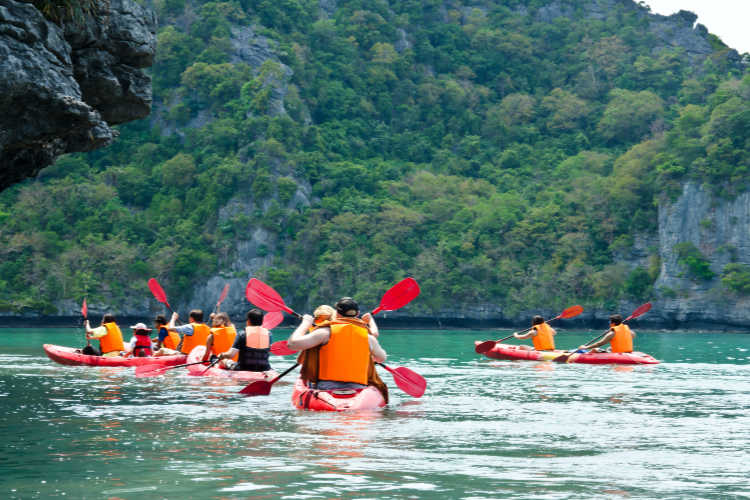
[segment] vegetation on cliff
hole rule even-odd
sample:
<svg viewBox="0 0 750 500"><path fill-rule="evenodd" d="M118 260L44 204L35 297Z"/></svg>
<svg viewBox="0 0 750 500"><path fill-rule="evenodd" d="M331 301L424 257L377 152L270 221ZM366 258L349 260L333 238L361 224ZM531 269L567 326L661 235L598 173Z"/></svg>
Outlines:
<svg viewBox="0 0 750 500"><path fill-rule="evenodd" d="M133 295L144 296L146 279L153 274L186 294L193 284L224 270L234 257L234 244L261 226L279 241L274 266L263 270L264 277L299 305L328 301L342 293L374 296L408 273L418 278L424 292L413 310L430 311L494 303L509 314L529 307L561 308L573 302L608 306L623 298L649 299L659 270L656 248L647 259L624 260L637 234L656 230L656 198L689 178L711 185L723 197L746 189L750 162L750 76L714 36L711 54L698 58L682 47L661 44L644 9L632 4L613 2L605 17L589 16L580 2L514 1L473 3L425 1L340 1L326 14L311 0L214 2L163 0L156 2L161 24L153 91L159 103L156 119L123 126L119 140L109 150L63 158L33 181L0 193L0 309L51 311L54 302L87 294L112 303ZM236 30L248 26L273 43L278 57L255 67L237 55ZM750 278L745 267L734 267L722 276L734 293L748 293ZM220 219L218 211L237 195L252 200L253 212ZM710 278L697 255L685 249L689 269L699 279ZM312 206L293 203L298 185L312 185Z"/></svg>

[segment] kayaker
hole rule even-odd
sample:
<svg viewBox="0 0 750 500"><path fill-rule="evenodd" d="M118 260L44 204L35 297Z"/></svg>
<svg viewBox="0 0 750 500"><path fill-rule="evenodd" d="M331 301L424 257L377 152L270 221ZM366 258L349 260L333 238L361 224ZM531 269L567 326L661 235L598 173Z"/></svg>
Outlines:
<svg viewBox="0 0 750 500"><path fill-rule="evenodd" d="M246 316L246 324L245 331L237 334L230 349L218 355L225 368L232 370L261 372L270 370L269 355L272 336L270 331L262 327L263 319L263 312L257 308L249 311ZM232 358L237 359L236 363Z"/></svg>
<svg viewBox="0 0 750 500"><path fill-rule="evenodd" d="M614 353L629 353L633 352L633 340L635 334L623 320L621 314L616 314L609 316L610 328L604 336L598 341L585 345L579 346L578 350L591 350L591 352L599 352L598 347L610 343L610 351Z"/></svg>
<svg viewBox="0 0 750 500"><path fill-rule="evenodd" d="M368 312L360 320L358 303L349 297L344 297L337 302L335 307L336 315L332 320L321 324L309 331L315 320L312 315L305 315L300 324L290 337L287 344L290 349L303 351L318 349L317 355L306 356L302 376L309 386L321 390L360 389L370 385L377 386L387 400L387 388L375 371L374 362L384 362L387 356L375 336L378 330L373 317Z"/></svg>
<svg viewBox="0 0 750 500"><path fill-rule="evenodd" d="M155 328L158 332L156 351L154 352L154 356L172 355L179 354L178 346L179 346L181 339L177 332L168 330L168 324L164 315L157 315L154 321Z"/></svg>
<svg viewBox="0 0 750 500"><path fill-rule="evenodd" d="M198 309L190 310L189 317L189 323L185 325L174 326L179 316L175 311L171 317L167 329L178 333L182 335L182 339L178 349L184 354L188 354L197 346L205 345L207 337L210 333L209 327L203 323L203 311Z"/></svg>
<svg viewBox="0 0 750 500"><path fill-rule="evenodd" d="M532 338L533 347L525 345L518 346L521 349L527 350L548 351L555 349L554 338L556 331L548 324L547 324L542 316L537 315L532 318L532 328L526 333L514 333L513 336L518 339L525 339Z"/></svg>
<svg viewBox="0 0 750 500"><path fill-rule="evenodd" d="M103 357L109 357L120 356L124 348L124 344L121 331L115 320L114 316L110 314L104 314L101 322L101 326L92 329L88 319L85 319L86 339L98 339L100 343L100 352Z"/></svg>
<svg viewBox="0 0 750 500"><path fill-rule="evenodd" d="M135 357L141 357L152 356L153 353L150 333L152 329L147 327L144 323L138 323L135 325L130 327L133 331L133 336L129 344L126 354Z"/></svg>
<svg viewBox="0 0 750 500"><path fill-rule="evenodd" d="M228 314L223 312L219 312L213 315L212 327L206 341L206 348L204 360L208 360L213 361L221 354L227 351L232 347L237 334L234 325L232 325Z"/></svg>

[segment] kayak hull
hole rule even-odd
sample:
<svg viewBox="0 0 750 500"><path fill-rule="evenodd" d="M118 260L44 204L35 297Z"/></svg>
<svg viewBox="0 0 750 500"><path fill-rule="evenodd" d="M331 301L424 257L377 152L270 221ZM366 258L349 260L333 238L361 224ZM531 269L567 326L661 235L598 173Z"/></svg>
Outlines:
<svg viewBox="0 0 750 500"><path fill-rule="evenodd" d="M386 403L381 393L376 387L372 386L342 394L335 391L325 391L312 389L306 386L302 379L297 379L292 396L292 404L298 409L316 411L346 411L373 410L384 407Z"/></svg>
<svg viewBox="0 0 750 500"><path fill-rule="evenodd" d="M594 353L589 352L587 353L574 353L568 357L566 363L597 364L657 364L661 363L650 355L641 352L623 353L600 352ZM538 351L531 349L521 349L519 345L499 344L484 354L491 359L518 360L545 361L551 361L563 355L570 354L564 350L545 351ZM475 341L475 345L481 344L481 341Z"/></svg>
<svg viewBox="0 0 750 500"><path fill-rule="evenodd" d="M107 357L87 355L76 352L77 348L48 344L44 344L43 347L45 352L50 359L60 364L74 366L93 366L116 367L132 367L145 365L172 366L184 363L187 358L184 354L168 356L130 357Z"/></svg>
<svg viewBox="0 0 750 500"><path fill-rule="evenodd" d="M262 380L271 380L278 376L278 372L271 370L263 372L241 371L228 370L223 368L219 368L218 364L206 370L207 365L193 365L187 367L190 376L205 376L235 380L246 383ZM203 357L205 352L205 346L197 346L189 353L186 363L191 363L200 361Z"/></svg>

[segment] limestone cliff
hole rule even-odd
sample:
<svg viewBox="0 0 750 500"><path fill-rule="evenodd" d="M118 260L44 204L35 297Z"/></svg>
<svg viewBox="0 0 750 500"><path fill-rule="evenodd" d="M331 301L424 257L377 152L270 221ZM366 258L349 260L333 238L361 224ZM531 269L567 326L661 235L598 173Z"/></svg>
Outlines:
<svg viewBox="0 0 750 500"><path fill-rule="evenodd" d="M685 324L706 323L746 326L750 321L750 297L734 295L721 284L721 272L730 261L750 266L750 193L745 193L732 200L718 199L703 187L692 183L686 183L680 196L676 201L664 200L659 205L659 251L662 263L660 275L655 285L658 298L654 316L667 323L678 322ZM703 254L715 276L709 280L697 280L691 277L678 257L677 246L681 243L690 243Z"/></svg>
<svg viewBox="0 0 750 500"><path fill-rule="evenodd" d="M117 134L110 126L146 117L151 107L151 79L141 69L151 66L156 48L156 19L154 14L131 0L113 0L100 4L100 10L81 23L68 22L60 26L46 19L32 4L11 0L0 0L0 189L31 176L55 161L56 157L64 153L97 149L108 145Z"/></svg>

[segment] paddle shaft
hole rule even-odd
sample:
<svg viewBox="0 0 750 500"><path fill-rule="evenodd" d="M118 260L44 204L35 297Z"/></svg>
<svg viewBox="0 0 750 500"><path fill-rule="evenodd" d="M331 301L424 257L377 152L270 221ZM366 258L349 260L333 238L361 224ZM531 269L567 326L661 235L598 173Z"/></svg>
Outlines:
<svg viewBox="0 0 750 500"><path fill-rule="evenodd" d="M204 374L210 369L217 364L220 360L220 358L218 358L212 362L211 363L206 369L202 371L200 375L202 375Z"/></svg>

